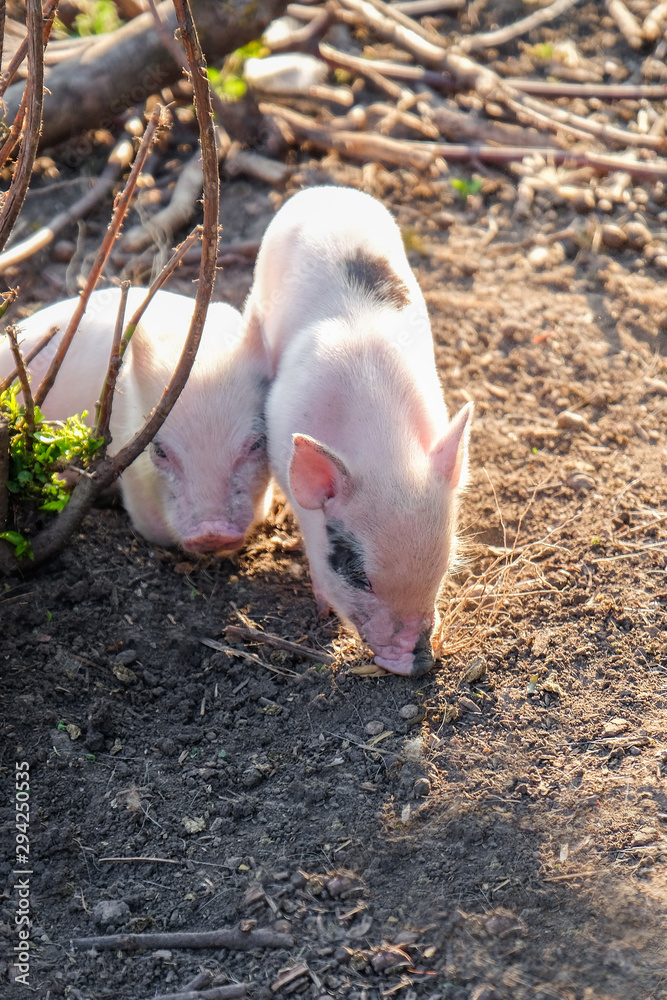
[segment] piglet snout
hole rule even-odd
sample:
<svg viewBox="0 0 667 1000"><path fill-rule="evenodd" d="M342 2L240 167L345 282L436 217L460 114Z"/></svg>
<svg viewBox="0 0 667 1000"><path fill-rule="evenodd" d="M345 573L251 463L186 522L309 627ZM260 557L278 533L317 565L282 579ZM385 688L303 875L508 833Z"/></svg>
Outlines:
<svg viewBox="0 0 667 1000"><path fill-rule="evenodd" d="M420 677L429 672L435 662L432 651L431 642L432 624L419 635L419 636L408 643L404 637L399 638L398 643L380 649L375 658L376 663L392 673L414 677Z"/></svg>
<svg viewBox="0 0 667 1000"><path fill-rule="evenodd" d="M212 552L216 553L236 550L244 544L246 535L235 526L223 521L216 521L199 522L182 540L182 546L186 551L204 553Z"/></svg>

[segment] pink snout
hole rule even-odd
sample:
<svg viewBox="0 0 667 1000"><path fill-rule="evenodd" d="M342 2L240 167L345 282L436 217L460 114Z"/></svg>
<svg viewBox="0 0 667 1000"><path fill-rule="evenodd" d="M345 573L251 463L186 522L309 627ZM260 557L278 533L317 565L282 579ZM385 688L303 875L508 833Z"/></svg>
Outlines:
<svg viewBox="0 0 667 1000"><path fill-rule="evenodd" d="M187 551L197 553L219 553L233 551L241 547L245 541L245 534L235 525L222 521L215 520L202 522L195 526L182 540L182 547Z"/></svg>
<svg viewBox="0 0 667 1000"><path fill-rule="evenodd" d="M371 644L372 648L376 651L375 662L392 673L418 678L428 673L435 663L430 640L432 625L415 637L404 634L394 637L393 643L382 647Z"/></svg>

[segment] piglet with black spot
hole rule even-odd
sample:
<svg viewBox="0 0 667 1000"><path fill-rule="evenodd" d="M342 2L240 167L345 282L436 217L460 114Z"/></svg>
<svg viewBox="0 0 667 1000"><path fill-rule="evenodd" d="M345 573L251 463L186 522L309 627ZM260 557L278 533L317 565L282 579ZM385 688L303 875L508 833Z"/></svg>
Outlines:
<svg viewBox="0 0 667 1000"><path fill-rule="evenodd" d="M436 370L431 331L425 302L407 260L400 232L388 212L373 198L352 189L325 187L302 191L289 200L272 221L262 242L246 313L249 332L261 329L275 375L267 406L269 456L275 476L292 503L303 532L317 604L324 613L330 606L354 625L374 652L377 663L394 673L418 676L433 666L431 638L435 620L435 604L454 543L459 492L466 478L468 430L472 409L468 404L450 421Z"/></svg>
<svg viewBox="0 0 667 1000"><path fill-rule="evenodd" d="M195 553L231 551L240 548L250 527L266 514L269 478L263 411L268 384L268 363L261 339L243 335L241 315L228 304L211 303L194 365L182 393L151 444L122 475L120 483L123 502L137 531L150 541L165 546L176 545ZM120 374L112 410L110 453L117 452L141 427L168 384L182 350L193 313L193 298L158 290L133 335ZM86 410L91 424L107 368L120 295L119 288L95 291L43 408L44 417L55 421ZM54 325L64 332L78 300L71 299L49 306L20 323L22 351L27 354ZM33 387L39 384L49 367L61 335L57 335L28 367ZM148 289L133 288L129 291L126 315L128 320L143 300ZM13 359L6 344L0 343L0 376L13 370Z"/></svg>

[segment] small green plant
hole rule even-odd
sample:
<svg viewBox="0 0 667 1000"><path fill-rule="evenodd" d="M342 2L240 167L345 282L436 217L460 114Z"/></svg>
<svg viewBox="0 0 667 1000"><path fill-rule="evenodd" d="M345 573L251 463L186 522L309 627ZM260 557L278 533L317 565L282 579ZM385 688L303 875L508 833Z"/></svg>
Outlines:
<svg viewBox="0 0 667 1000"><path fill-rule="evenodd" d="M18 398L21 387L16 383L0 394L0 413L9 423L10 445L9 475L6 485L8 491L18 499L37 501L41 510L62 511L69 499L68 484L59 477L60 471L72 462L88 463L103 444L102 438L92 438L90 430L82 421L86 415L69 417L65 422L45 421L37 406L34 413L34 432L29 429L24 406ZM17 530L0 531L0 538L12 545L17 559L34 558L30 542Z"/></svg>
<svg viewBox="0 0 667 1000"><path fill-rule="evenodd" d="M450 182L452 186L465 202L471 196L478 193L481 189L483 185L482 179L476 177L469 180L464 178L452 178Z"/></svg>
<svg viewBox="0 0 667 1000"><path fill-rule="evenodd" d="M82 37L110 33L120 27L122 23L118 15L117 9L112 0L93 0L87 4L87 9L75 17L73 25L75 33Z"/></svg>
<svg viewBox="0 0 667 1000"><path fill-rule="evenodd" d="M263 58L271 52L261 38L250 42L230 54L226 59L221 70L211 67L207 71L208 79L216 94L224 101L234 102L244 97L247 91L247 85L243 77L243 69L246 59L253 58Z"/></svg>
<svg viewBox="0 0 667 1000"><path fill-rule="evenodd" d="M20 533L15 531L5 531L0 533L0 538L14 546L14 554L17 559L26 558L34 558L34 556L30 542Z"/></svg>
<svg viewBox="0 0 667 1000"><path fill-rule="evenodd" d="M19 387L16 383L0 395L0 412L8 419L10 430L10 467L7 488L11 494L43 500L39 509L57 511L64 509L69 497L67 485L59 476L59 470L76 461L88 462L103 444L103 438L93 438L89 428L82 422L87 414L73 416L64 421L45 421L39 408L35 408L35 433L29 433L25 417L25 407L18 401Z"/></svg>
<svg viewBox="0 0 667 1000"><path fill-rule="evenodd" d="M547 62L552 60L554 56L554 46L550 43L538 43L533 46L526 49L528 56L535 59L543 62Z"/></svg>
<svg viewBox="0 0 667 1000"><path fill-rule="evenodd" d="M241 77L233 73L225 73L213 67L209 67L207 71L208 78L211 85L218 96L224 101L234 102L239 100L247 93L247 84Z"/></svg>
<svg viewBox="0 0 667 1000"><path fill-rule="evenodd" d="M600 543L600 538L596 536L594 536L591 540L591 547L595 548L596 547L600 546L601 542Z"/></svg>

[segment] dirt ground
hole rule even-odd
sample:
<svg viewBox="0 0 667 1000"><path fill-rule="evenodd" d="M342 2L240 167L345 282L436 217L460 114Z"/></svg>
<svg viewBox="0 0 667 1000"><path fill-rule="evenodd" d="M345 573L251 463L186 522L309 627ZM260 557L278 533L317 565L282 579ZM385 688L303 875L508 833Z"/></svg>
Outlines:
<svg viewBox="0 0 667 1000"><path fill-rule="evenodd" d="M39 998L138 1000L178 990L205 967L217 983L252 983L251 997L427 1000L667 1000L667 290L659 262L631 245L614 251L595 238L601 224L633 218L625 203L581 216L567 202L539 192L527 214L517 210L517 177L484 169L482 189L464 200L448 181L303 157L288 190L324 181L354 185L380 197L396 215L431 312L439 368L450 409L475 400L470 483L461 514L461 551L443 592L442 658L433 674L418 681L371 673L369 653L335 620L318 620L295 525L281 508L236 559L195 562L135 538L121 508L97 508L66 552L40 571L0 584L2 894L0 898L0 996L21 996L11 968L17 908L14 794L15 761L30 764L30 987ZM120 932L210 931L240 924L275 931L277 947L196 950L157 945L144 951L71 949L71 938ZM227 181L222 194L223 241L257 239L283 194L244 180ZM70 268L48 250L20 271L24 307L65 295ZM261 645L225 640L225 627L242 621L337 656L333 667ZM630 190L644 224L659 235L667 219L667 197L658 183ZM223 271L215 295L240 306L251 282L252 263L239 261ZM252 660L209 648L204 637L255 655ZM191 275L181 273L168 287L191 290Z"/></svg>

